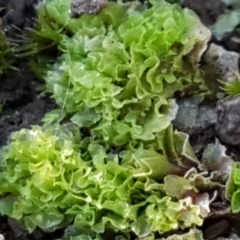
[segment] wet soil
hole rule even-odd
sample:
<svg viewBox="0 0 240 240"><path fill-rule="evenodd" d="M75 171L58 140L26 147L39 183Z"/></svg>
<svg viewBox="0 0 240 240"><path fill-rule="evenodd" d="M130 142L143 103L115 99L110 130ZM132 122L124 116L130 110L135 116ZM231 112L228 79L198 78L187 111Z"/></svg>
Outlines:
<svg viewBox="0 0 240 240"><path fill-rule="evenodd" d="M9 71L0 76L0 146L4 145L11 132L33 125L41 123L41 120L45 113L56 107L54 103L48 96L40 94L40 88L42 83L31 71L25 62L21 60L15 65L20 71ZM36 14L35 7L38 2L37 0L12 0L8 1L4 0L0 0L0 8L4 7L5 9L0 12L0 25L6 32L9 37L14 37L17 31L15 27L10 27L13 25L20 29L32 26ZM222 14L226 7L220 0L185 0L182 4L183 7L188 7L195 11L205 25L210 26L214 23L219 15ZM0 234L4 235L6 240L29 240L56 239L61 236L62 232L59 232L48 235L38 231L31 235L28 235L21 231L16 231L16 226L9 224L9 223L6 217L0 219ZM240 37L240 32L236 30L230 33L229 33L220 41L218 43L227 49L237 51L240 53L240 43L234 41L235 37ZM196 138L194 136L193 144L200 147L203 142L205 143L212 142L214 129L211 128L202 133ZM217 42L213 35L212 42Z"/></svg>

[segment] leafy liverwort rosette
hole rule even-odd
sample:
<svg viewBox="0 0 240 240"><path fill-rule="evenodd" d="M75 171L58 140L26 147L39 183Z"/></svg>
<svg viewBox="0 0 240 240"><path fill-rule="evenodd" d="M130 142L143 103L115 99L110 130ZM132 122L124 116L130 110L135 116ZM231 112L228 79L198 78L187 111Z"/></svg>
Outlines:
<svg viewBox="0 0 240 240"><path fill-rule="evenodd" d="M130 138L134 141L150 141L155 139L156 135L169 127L172 119L170 115L166 114L166 108L172 104L172 97L176 91L182 91L185 85L196 84L202 80L198 70L191 71L186 67L188 59L195 66L199 61L198 57L194 57L191 52L199 52L194 48L198 45L198 50L203 50L210 36L210 32L203 33L201 21L190 11L164 2L154 3L152 7L141 12L135 10L127 11L126 6L110 2L99 15L83 16L77 19L73 19L67 14L70 1L65 1L63 5L60 0L55 0L47 4L45 10L54 22L62 26L61 39L58 45L61 54L56 63L51 65L44 78L49 92L62 110L61 112L75 124L81 128L88 128L92 136L99 138L113 146L122 146L128 143ZM61 20L57 20L61 14ZM53 117L52 122L57 119Z"/></svg>
<svg viewBox="0 0 240 240"><path fill-rule="evenodd" d="M13 134L8 145L3 148L1 155L1 190L0 209L0 213L15 219L20 220L28 231L32 233L38 226L45 231L52 231L58 228L69 225L72 221L75 227L81 229L88 229L99 234L103 233L107 230L119 231L127 233L132 231L139 236L144 237L156 232L163 234L169 231L188 228L201 225L203 220L200 207L192 202L191 196L177 200L173 197L166 195L163 184L156 182L153 178L141 179L135 179L133 169L118 164L117 160L108 160L107 164L99 164L94 166L88 161L82 160L87 156L79 151L79 142L81 138L73 128L60 127L48 129L44 129L35 126L31 129L23 129Z"/></svg>

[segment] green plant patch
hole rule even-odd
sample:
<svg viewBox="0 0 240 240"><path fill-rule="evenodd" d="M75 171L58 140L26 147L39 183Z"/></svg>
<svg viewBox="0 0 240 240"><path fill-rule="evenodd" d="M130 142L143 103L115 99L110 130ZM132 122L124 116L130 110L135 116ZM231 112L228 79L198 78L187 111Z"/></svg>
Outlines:
<svg viewBox="0 0 240 240"><path fill-rule="evenodd" d="M231 174L228 180L226 187L226 196L229 201L231 201L231 208L234 214L235 213L239 213L240 211L240 167L239 163L235 163L231 171Z"/></svg>
<svg viewBox="0 0 240 240"><path fill-rule="evenodd" d="M240 80L239 76L236 76L236 80L232 82L227 82L221 81L222 86L221 88L227 95L235 97L233 96L239 96L240 92Z"/></svg>
<svg viewBox="0 0 240 240"><path fill-rule="evenodd" d="M17 69L13 67L13 61L14 63L12 52L12 48L8 41L6 36L5 33L0 30L0 76L5 70L9 69L13 69L15 70Z"/></svg>
<svg viewBox="0 0 240 240"><path fill-rule="evenodd" d="M0 199L0 213L21 221L30 233L38 227L46 231L51 231L57 228L67 226L73 221L75 227L80 229L85 228L97 233L103 233L108 229L125 233L132 231L139 237L143 237L155 232L164 233L172 230L183 229L202 224L202 220L200 206L194 205L190 198L184 198L176 201L174 197L167 196L165 189L173 189L169 185L159 183L150 178L136 178L134 169L119 163L120 159L117 155L108 154L102 150L102 157L99 151L93 152L92 142L87 149L79 151L82 141L76 129L68 127L57 127L46 130L36 126L29 130L23 129L13 134L9 143L1 152L1 188L0 193L6 195ZM91 160L95 158L105 158L108 163L92 165ZM192 188L190 184L183 181L188 190Z"/></svg>
<svg viewBox="0 0 240 240"><path fill-rule="evenodd" d="M94 16L90 15L75 19L70 19L69 12L70 1L55 0L47 4L43 11L48 13L57 25L62 27L61 40L58 45L61 54L54 65L50 65L44 76L47 90L52 96L60 107L62 116L57 118L60 119L65 116L81 128L88 129L91 135L108 143L113 146L123 146L131 140L133 144L137 144L141 141L153 141L160 132L170 126L171 118L168 113L169 103L175 92L183 90L185 85L197 84L202 81L199 71L191 72L186 68L187 63L186 59L196 44L202 41L204 37L199 32L201 24L198 18L187 9L182 10L179 6L160 2L149 9L142 12L131 10L127 11L123 5L111 3L98 15ZM39 29L39 35L44 34L44 30ZM48 124L52 119L48 117Z"/></svg>
<svg viewBox="0 0 240 240"><path fill-rule="evenodd" d="M58 54L54 62L48 62L41 54L38 60L31 65L45 81L47 91L58 104L58 108L45 115L43 119L44 127L35 126L31 129L23 129L13 134L1 153L1 165L0 180L2 184L0 206L1 214L19 220L28 231L32 232L38 227L47 232L73 224L80 232L79 239L101 239L106 230L121 234L117 239L127 239L126 234L133 234L140 238L148 237L152 240L156 235L201 226L206 215L200 204L194 202L190 194L195 194L197 199L199 194L219 186L201 173L203 169L188 141L189 135L174 130L171 123L176 114L175 94L202 84L201 72L197 69L196 52L204 45L206 38L201 30L202 24L195 14L189 10L161 1L152 1L153 7L140 11L126 5L109 2L108 6L98 15L85 15L80 18L71 18L69 12L71 0L51 0L39 9L39 21L31 39L17 54L24 55L40 53L46 50L58 50ZM80 234L82 230L89 231L94 234ZM203 205L208 207L209 198Z"/></svg>

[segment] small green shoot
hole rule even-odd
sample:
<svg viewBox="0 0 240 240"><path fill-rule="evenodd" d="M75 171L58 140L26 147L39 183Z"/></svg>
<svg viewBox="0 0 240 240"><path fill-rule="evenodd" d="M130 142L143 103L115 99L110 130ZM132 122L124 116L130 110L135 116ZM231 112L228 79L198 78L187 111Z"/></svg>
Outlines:
<svg viewBox="0 0 240 240"><path fill-rule="evenodd" d="M240 77L237 73L237 77L236 81L232 82L229 82L219 81L223 86L219 88L222 90L228 95L231 96L239 96L240 94Z"/></svg>

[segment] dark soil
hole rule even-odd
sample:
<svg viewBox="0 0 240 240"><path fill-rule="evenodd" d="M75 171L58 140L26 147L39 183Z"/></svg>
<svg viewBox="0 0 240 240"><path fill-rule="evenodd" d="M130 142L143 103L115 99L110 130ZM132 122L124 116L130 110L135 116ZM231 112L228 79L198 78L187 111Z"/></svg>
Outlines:
<svg viewBox="0 0 240 240"><path fill-rule="evenodd" d="M9 30L9 26L13 25L21 29L32 26L33 20L35 18L36 14L35 6L40 1L36 0L16 0L18 1L12 0L7 1L5 0L0 0L0 8L4 8L0 15L3 20L3 29Z"/></svg>
<svg viewBox="0 0 240 240"><path fill-rule="evenodd" d="M50 100L48 96L41 96L39 92L39 87L41 86L41 82L31 73L28 66L24 62L17 65L20 71L11 71L5 74L0 77L0 104L2 107L2 111L0 117L0 146L5 143L10 133L19 129L28 127L32 125L40 124L41 120L45 113L52 109L54 106L54 102Z"/></svg>
<svg viewBox="0 0 240 240"><path fill-rule="evenodd" d="M54 102L47 96L41 95L39 89L41 86L41 82L30 70L23 60L15 65L20 71L10 71L0 76L0 106L2 110L0 114L0 146L6 143L8 137L11 132L37 124L41 124L41 120L45 113L49 111L55 107ZM19 32L13 25L21 29L32 26L36 14L35 7L38 1L36 0L12 0L8 1L4 0L0 0L0 8L5 7L6 9L0 13L0 25L2 21L2 29L6 31L7 35L11 37L15 37L16 31ZM186 0L182 3L184 7L188 7L195 11L205 25L210 26L214 23L219 15L221 15L226 7L220 0ZM0 218L0 232L4 235L6 240L38 240L47 239L49 240L61 237L62 232L49 235L38 231L32 235L28 235L20 230L16 231L16 225L9 224L7 218ZM225 36L219 43L229 50L234 50L240 52L240 43L233 41L233 37L240 37L240 32L235 31ZM201 145L202 142L208 142L211 137L208 132L203 132L194 142L195 145ZM216 41L213 36L212 41Z"/></svg>
<svg viewBox="0 0 240 240"><path fill-rule="evenodd" d="M216 22L217 17L223 13L225 8L225 4L222 1L218 0L194 0L196 1L188 0L184 0L182 6L187 7L193 10L199 16L202 21L206 26L210 26Z"/></svg>

